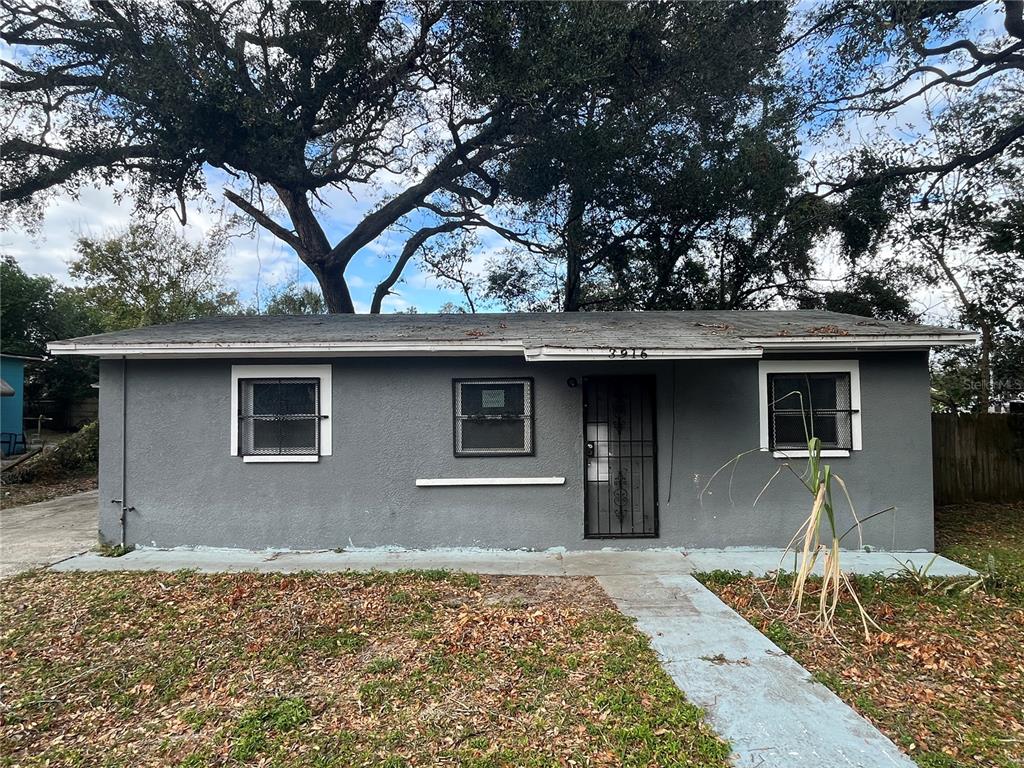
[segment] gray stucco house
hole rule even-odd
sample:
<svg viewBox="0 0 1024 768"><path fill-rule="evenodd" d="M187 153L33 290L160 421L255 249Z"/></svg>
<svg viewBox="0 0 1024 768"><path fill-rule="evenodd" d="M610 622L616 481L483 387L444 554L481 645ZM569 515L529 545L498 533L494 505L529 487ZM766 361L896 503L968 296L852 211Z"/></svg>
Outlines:
<svg viewBox="0 0 1024 768"><path fill-rule="evenodd" d="M793 477L780 476L762 493L766 481L787 461L800 471L805 421L811 421L836 472L845 477L860 515L895 504L897 510L866 523L864 544L891 550L932 549L933 529L928 351L931 346L970 343L973 333L816 311L257 317L212 318L51 343L51 353L100 356L100 536L106 541L159 546L201 545L257 548L430 547L567 548L784 546L808 512L806 492ZM741 453L743 458L708 484L716 470Z"/></svg>

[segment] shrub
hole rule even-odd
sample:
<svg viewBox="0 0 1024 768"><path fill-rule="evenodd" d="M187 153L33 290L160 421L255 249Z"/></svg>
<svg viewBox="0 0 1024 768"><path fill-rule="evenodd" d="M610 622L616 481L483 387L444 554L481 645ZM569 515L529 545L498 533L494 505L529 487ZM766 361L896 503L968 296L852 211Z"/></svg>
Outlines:
<svg viewBox="0 0 1024 768"><path fill-rule="evenodd" d="M98 464L99 434L98 422L91 422L53 448L28 459L5 473L4 482L11 483L50 482L83 475L97 470Z"/></svg>

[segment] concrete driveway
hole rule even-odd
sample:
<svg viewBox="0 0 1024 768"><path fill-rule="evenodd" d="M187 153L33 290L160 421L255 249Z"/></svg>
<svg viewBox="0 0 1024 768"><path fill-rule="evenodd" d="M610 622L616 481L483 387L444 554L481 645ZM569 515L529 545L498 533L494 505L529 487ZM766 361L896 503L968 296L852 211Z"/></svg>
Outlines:
<svg viewBox="0 0 1024 768"><path fill-rule="evenodd" d="M0 578L8 577L31 568L58 562L90 549L97 541L98 491L94 490L29 505L0 510Z"/></svg>

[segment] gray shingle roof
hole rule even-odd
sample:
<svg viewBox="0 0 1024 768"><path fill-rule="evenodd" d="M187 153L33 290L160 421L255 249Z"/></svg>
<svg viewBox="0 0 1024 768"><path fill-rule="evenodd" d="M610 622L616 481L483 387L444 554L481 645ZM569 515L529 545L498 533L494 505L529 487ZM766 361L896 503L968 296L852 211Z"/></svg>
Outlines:
<svg viewBox="0 0 1024 768"><path fill-rule="evenodd" d="M426 314L214 317L77 338L51 344L51 351L58 354L116 354L121 350L171 346L181 355L191 348L216 346L225 348L337 346L370 347L432 344L441 347L507 347L520 350L539 347L570 348L658 348L680 350L752 350L786 340L827 341L843 347L887 339L904 340L907 347L970 340L962 330L894 322L824 311L794 310L786 311L714 311L463 314L430 315Z"/></svg>

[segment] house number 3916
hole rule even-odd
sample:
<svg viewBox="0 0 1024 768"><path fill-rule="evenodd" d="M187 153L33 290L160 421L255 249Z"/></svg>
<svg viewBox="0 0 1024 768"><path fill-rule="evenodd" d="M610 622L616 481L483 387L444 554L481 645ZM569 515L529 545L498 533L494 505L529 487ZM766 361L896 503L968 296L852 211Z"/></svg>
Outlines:
<svg viewBox="0 0 1024 768"><path fill-rule="evenodd" d="M613 348L609 350L609 357L613 359L647 359L648 354L646 349L630 348L625 348L617 349Z"/></svg>

